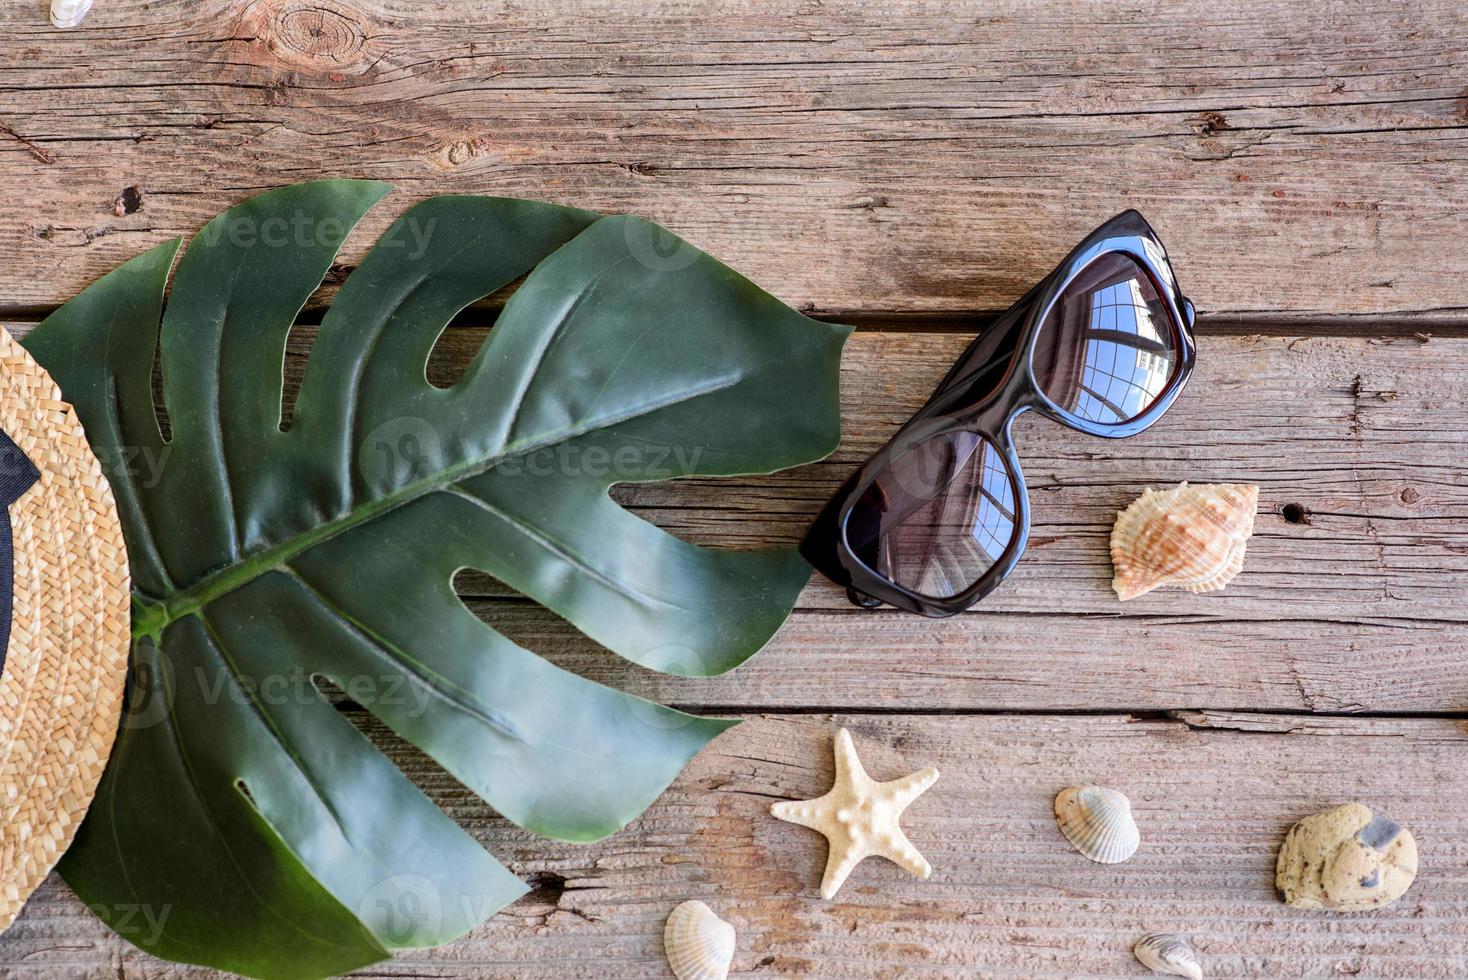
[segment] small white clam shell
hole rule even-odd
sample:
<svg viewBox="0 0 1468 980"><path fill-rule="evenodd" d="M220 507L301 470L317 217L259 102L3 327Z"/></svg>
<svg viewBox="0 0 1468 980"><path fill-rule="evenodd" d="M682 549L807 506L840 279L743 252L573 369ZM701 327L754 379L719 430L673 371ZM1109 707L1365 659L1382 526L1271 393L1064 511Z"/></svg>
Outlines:
<svg viewBox="0 0 1468 980"><path fill-rule="evenodd" d="M702 901L686 901L676 907L668 917L664 934L665 953L672 971L679 980L726 980L735 950L735 931L732 925L722 920Z"/></svg>
<svg viewBox="0 0 1468 980"><path fill-rule="evenodd" d="M1132 817L1129 801L1125 795L1116 790L1098 786L1069 787L1056 796L1054 809L1058 825L1067 839L1081 854L1098 863L1111 864L1124 862L1135 853L1140 843L1140 833Z"/></svg>
<svg viewBox="0 0 1468 980"><path fill-rule="evenodd" d="M52 0L49 17L51 24L55 27L64 29L78 26L86 16L92 7L94 0Z"/></svg>
<svg viewBox="0 0 1468 980"><path fill-rule="evenodd" d="M1189 978L1189 980L1203 980L1204 975L1199 958L1188 940L1179 934L1167 933L1150 933L1140 938L1133 947L1136 958L1144 965L1158 973Z"/></svg>

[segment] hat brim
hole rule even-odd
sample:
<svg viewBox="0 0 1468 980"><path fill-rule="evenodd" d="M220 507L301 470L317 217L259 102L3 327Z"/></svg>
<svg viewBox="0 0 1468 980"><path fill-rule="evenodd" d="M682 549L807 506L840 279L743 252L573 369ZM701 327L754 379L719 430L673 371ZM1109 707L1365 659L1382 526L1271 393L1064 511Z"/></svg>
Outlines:
<svg viewBox="0 0 1468 980"><path fill-rule="evenodd" d="M0 676L0 932L8 926L69 845L94 795L118 729L130 648L130 586L127 555L112 493L76 416L48 375L4 329L0 329L0 427L34 464L40 478L9 507L13 560L13 598L9 639Z"/></svg>

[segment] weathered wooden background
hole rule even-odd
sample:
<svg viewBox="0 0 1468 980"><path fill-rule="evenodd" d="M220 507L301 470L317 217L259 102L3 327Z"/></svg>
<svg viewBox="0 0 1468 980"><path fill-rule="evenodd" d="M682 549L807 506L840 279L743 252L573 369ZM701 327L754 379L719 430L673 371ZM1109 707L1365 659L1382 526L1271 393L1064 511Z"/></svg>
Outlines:
<svg viewBox="0 0 1468 980"><path fill-rule="evenodd" d="M750 717L698 758L667 795L624 833L596 846L551 845L505 824L429 763L375 731L390 753L535 891L462 942L379 965L367 977L662 977L661 921L677 901L703 897L740 930L736 974L816 977L1140 975L1127 949L1140 932L1164 927L1193 935L1213 977L1468 976L1468 283L1468 8L1456 0L867 3L328 0L102 0L78 31L51 30L42 0L0 5L0 318L19 332L112 266L262 188L321 175L388 178L400 189L348 244L341 271L408 202L444 191L536 197L656 218L805 311L858 324L844 363L845 441L829 461L763 479L642 486L621 496L648 519L701 542L741 546L794 542L827 493L920 402L971 333L1045 272L1089 228L1125 205L1141 207L1161 232L1200 315L1200 367L1186 398L1145 437L1104 445L1036 419L1018 431L1036 513L1031 549L1011 582L971 613L947 622L849 608L835 588L815 581L770 649L729 677L700 681L661 677L617 661L553 616L471 574L460 581L469 603L510 636L573 670L688 708ZM1262 510L1245 573L1221 595L1155 594L1121 607L1110 593L1106 540L1113 512L1143 488L1184 479L1258 482ZM1312 915L1285 908L1272 893L1273 850L1294 818L1348 798L1379 805L1417 832L1424 871L1402 902L1367 916ZM825 791L831 733L846 724L878 779L934 764L944 776L908 813L907 832L936 868L926 883L878 861L864 864L833 903L816 898L825 843L767 815L769 802ZM53 877L0 942L3 977L200 977L141 953L109 932ZM1146 842L1133 862L1109 868L1082 861L1055 832L1048 807L1060 787L1101 780L1131 794ZM445 336L434 370L464 363L493 317L486 307Z"/></svg>

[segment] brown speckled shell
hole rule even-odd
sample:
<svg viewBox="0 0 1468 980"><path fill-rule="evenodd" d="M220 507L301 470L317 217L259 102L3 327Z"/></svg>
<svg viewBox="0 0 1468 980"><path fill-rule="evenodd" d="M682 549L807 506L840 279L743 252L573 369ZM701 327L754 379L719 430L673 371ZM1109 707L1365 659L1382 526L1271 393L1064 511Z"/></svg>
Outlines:
<svg viewBox="0 0 1468 980"><path fill-rule="evenodd" d="M1286 903L1294 907L1313 910L1366 911L1388 905L1407 892L1417 873L1417 848L1411 832L1360 803L1350 803L1306 817L1292 826L1278 854L1276 884Z"/></svg>

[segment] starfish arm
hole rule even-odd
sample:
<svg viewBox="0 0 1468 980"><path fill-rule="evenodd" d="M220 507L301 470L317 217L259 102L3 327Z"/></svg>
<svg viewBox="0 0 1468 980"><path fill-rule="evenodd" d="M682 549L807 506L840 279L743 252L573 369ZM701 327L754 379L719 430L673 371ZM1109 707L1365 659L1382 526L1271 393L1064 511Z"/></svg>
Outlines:
<svg viewBox="0 0 1468 980"><path fill-rule="evenodd" d="M890 833L884 835L875 842L872 852L897 864L921 879L929 877L932 869L929 863L911 843L900 828L894 827Z"/></svg>
<svg viewBox="0 0 1468 980"><path fill-rule="evenodd" d="M834 741L836 774L835 783L837 787L844 785L860 785L870 781L856 752L852 737L847 729L843 728L838 731Z"/></svg>
<svg viewBox="0 0 1468 980"><path fill-rule="evenodd" d="M829 849L827 865L820 888L820 894L823 899L830 900L842 886L852 871L867 855L867 849L851 840L839 841L833 838Z"/></svg>
<svg viewBox="0 0 1468 980"><path fill-rule="evenodd" d="M937 769L929 767L897 780L882 784L883 789L890 789L893 801L899 813L938 780L939 774Z"/></svg>
<svg viewBox="0 0 1468 980"><path fill-rule="evenodd" d="M771 806L771 814L781 820L820 831L828 821L829 808L826 804L826 796L811 800L777 802Z"/></svg>

